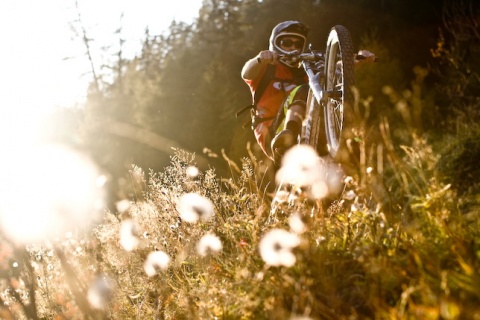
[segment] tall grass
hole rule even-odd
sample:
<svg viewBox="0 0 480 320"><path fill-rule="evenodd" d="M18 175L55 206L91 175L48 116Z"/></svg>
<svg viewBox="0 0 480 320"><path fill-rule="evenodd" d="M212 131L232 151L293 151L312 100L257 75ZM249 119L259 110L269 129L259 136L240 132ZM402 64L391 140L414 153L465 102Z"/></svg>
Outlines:
<svg viewBox="0 0 480 320"><path fill-rule="evenodd" d="M480 319L480 231L478 209L465 203L476 203L478 196L474 191L464 192L453 166L445 166L445 159L460 159L465 149L449 142L452 151L441 157L426 138L394 128L385 119L379 123L377 139L360 138L361 160L357 168L339 180L340 186L329 199L322 190L332 190L332 181L322 180L315 192L306 195L302 187L279 189L273 199L261 186L265 185L262 165L253 157L245 158L239 165L228 159L232 172L231 178L218 177L214 169L198 171L194 155L178 149L164 172L146 172L135 166L130 171L135 198L117 203L117 210L105 212L102 222L92 230L68 234L65 238L35 245L19 246L3 238L0 247L0 317L8 319ZM415 96L405 94L397 103L413 109ZM302 167L305 172L321 163L316 160ZM300 183L299 172L295 171L295 182ZM370 101L358 101L367 108ZM398 145L395 134L404 142Z"/></svg>
<svg viewBox="0 0 480 320"><path fill-rule="evenodd" d="M363 183L356 177L346 177L339 197L324 210L317 202L294 195L271 202L257 187L254 161L245 158L235 178L219 179L213 170L195 173L195 157L178 149L165 172L145 174L139 167L132 168L131 175L138 189L139 200L120 204L118 212L106 212L102 223L89 234L78 234L63 242L19 248L2 241L2 318L111 319L475 319L480 317L479 236L478 213L461 214L458 208L459 197L450 187L437 179L433 169L438 159L426 141L414 138L412 146L402 146L403 153L396 153L391 178L383 184L394 199L388 209L373 197L372 182L381 180L376 169L370 167ZM293 253L294 260L265 263L259 244L270 230L283 230L283 238L273 240L273 254L286 250ZM198 222L186 222L181 219L179 205L184 194L194 194L209 200L204 204L191 203L199 217ZM214 235L220 240L222 248L205 246L199 251L198 242L205 235ZM146 262L150 252L162 252L170 259ZM290 235L299 240L289 248L280 248ZM209 209L214 216L201 219Z"/></svg>

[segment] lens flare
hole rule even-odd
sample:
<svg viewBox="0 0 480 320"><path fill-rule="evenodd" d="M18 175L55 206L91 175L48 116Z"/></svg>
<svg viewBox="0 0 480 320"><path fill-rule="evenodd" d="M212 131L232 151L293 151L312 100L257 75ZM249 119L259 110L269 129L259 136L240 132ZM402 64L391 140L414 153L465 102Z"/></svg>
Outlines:
<svg viewBox="0 0 480 320"><path fill-rule="evenodd" d="M29 243L55 239L64 236L67 232L90 226L92 222L99 218L104 205L104 195L103 184L105 180L96 167L86 156L74 150L62 146L49 144L27 144L10 150L0 161L0 226L5 235L15 242L22 243Z"/></svg>

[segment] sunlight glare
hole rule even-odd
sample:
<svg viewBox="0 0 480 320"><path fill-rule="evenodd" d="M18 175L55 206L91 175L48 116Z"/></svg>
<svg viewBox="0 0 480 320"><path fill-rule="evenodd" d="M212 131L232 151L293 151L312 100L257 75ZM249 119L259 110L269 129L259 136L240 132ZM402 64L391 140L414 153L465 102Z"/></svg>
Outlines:
<svg viewBox="0 0 480 320"><path fill-rule="evenodd" d="M54 239L78 228L87 227L98 218L103 207L104 195L101 176L92 162L83 155L71 149L57 145L45 144L22 144L11 150L0 161L0 219L1 227L6 236L17 242L28 243Z"/></svg>

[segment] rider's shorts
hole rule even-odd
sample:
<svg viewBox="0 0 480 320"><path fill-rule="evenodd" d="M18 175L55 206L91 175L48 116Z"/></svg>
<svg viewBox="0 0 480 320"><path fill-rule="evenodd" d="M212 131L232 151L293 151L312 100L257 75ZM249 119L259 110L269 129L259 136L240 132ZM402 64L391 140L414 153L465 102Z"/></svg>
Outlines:
<svg viewBox="0 0 480 320"><path fill-rule="evenodd" d="M277 117L272 126L273 132L277 133L283 130L285 126L285 117L287 112L291 105L297 104L305 106L308 94L309 88L308 84L304 84L299 86L292 90L285 100L277 116Z"/></svg>

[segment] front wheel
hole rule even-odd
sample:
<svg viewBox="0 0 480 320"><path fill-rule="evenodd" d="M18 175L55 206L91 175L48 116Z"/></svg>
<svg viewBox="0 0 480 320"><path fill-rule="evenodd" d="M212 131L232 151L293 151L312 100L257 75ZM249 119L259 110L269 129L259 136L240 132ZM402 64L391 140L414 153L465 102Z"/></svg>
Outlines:
<svg viewBox="0 0 480 320"><path fill-rule="evenodd" d="M324 112L322 107L318 103L313 93L312 89L310 89L308 95L306 105L306 113L305 124L302 129L303 129L302 135L303 139L303 143L305 143L313 147L317 152L321 156L327 156L328 152L326 138L325 133L325 129Z"/></svg>
<svg viewBox="0 0 480 320"><path fill-rule="evenodd" d="M336 162L348 162L350 158L350 152L347 147L347 143L354 139L355 116L354 109L354 95L352 90L355 84L354 77L354 54L352 41L349 30L340 24L331 29L327 42L325 61L325 92L327 96L326 103L324 110L325 132L329 154Z"/></svg>

